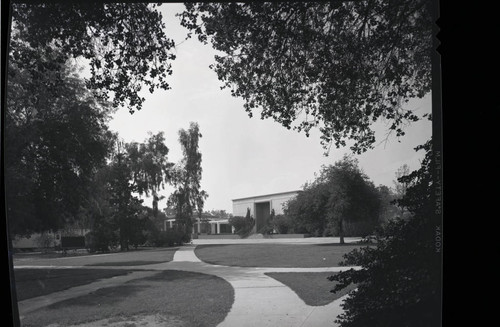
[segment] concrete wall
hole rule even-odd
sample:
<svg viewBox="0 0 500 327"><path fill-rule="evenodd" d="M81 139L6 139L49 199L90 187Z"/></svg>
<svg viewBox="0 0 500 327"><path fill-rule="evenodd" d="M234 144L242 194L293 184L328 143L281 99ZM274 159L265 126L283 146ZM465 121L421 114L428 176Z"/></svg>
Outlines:
<svg viewBox="0 0 500 327"><path fill-rule="evenodd" d="M297 195L299 191L292 191L290 192L285 192L266 195L263 195L245 198L235 199L233 201L233 216L245 216L248 208L250 208L251 215L255 217L255 203L266 202L270 202L270 210L274 209L276 215L283 214L283 205L289 200L293 198Z"/></svg>

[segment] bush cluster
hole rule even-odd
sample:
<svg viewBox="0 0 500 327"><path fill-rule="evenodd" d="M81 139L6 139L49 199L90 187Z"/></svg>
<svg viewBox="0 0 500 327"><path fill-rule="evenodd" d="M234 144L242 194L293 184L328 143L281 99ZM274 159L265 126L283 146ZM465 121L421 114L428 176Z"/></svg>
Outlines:
<svg viewBox="0 0 500 327"><path fill-rule="evenodd" d="M241 236L242 237L247 237L251 232L255 224L254 218L250 215L250 211L251 210L247 209L247 213L245 217L240 216L236 216L229 218L229 224L235 228L235 233Z"/></svg>
<svg viewBox="0 0 500 327"><path fill-rule="evenodd" d="M169 247L182 245L186 241L183 233L179 231L172 229L168 229L165 231L159 231L150 237L148 243L154 246L163 247L167 246Z"/></svg>

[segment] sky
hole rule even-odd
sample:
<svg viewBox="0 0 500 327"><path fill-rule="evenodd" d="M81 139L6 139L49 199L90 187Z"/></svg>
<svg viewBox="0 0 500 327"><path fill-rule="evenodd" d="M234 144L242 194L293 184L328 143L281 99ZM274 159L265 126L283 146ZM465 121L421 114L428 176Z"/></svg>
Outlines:
<svg viewBox="0 0 500 327"><path fill-rule="evenodd" d="M297 190L301 189L306 182L312 181L323 165L330 165L341 159L345 153L350 154L349 147L337 149L333 145L327 157L320 143L320 133L316 130L311 131L310 136L288 129L271 119L261 120L257 111L251 119L243 108L243 100L231 96L229 89L220 90L222 83L208 66L213 63L216 52L210 45L203 45L195 37L183 42L188 31L181 26L175 13L183 10L183 4L164 4L159 7L166 25L166 34L178 44L175 50L177 57L172 63L173 74L169 78L170 90L157 90L151 95L147 90L142 94L146 99L142 110L131 115L126 108L118 109L109 124L110 129L117 132L125 142L143 142L148 136L148 130L153 133L164 132L167 146L170 150L168 160L177 164L182 158L182 152L178 140L178 130L189 128L190 122L198 122L202 136L198 147L202 155L202 188L210 195L205 202L204 210L225 210L232 214L232 199L251 196ZM381 184L392 187L397 169L406 163L412 170L419 168L423 153L413 151L416 146L425 143L431 136L431 122L424 119L405 128L406 135L398 139L393 135L386 137L389 125L382 121L377 122L373 127L376 132L377 142L375 148L355 157L359 160L359 166L376 185ZM409 101L407 107L420 116L431 111L431 94L421 99ZM167 196L173 191L169 186L159 193ZM159 203L160 208L166 207L166 199ZM145 205L151 206L151 199L145 198Z"/></svg>

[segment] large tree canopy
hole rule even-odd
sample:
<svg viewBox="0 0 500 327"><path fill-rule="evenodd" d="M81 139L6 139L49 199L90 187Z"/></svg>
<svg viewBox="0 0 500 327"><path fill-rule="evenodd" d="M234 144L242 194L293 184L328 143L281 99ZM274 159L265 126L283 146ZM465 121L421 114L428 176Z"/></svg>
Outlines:
<svg viewBox="0 0 500 327"><path fill-rule="evenodd" d="M286 215L294 221L296 232L304 232L319 236L332 234L340 236L342 244L344 235L353 236L363 236L372 233L378 223L381 206L380 194L373 184L359 167L356 159L344 155L343 160L337 161L334 165L324 166L313 182L305 185L303 190L293 199L288 201L284 211Z"/></svg>
<svg viewBox="0 0 500 327"><path fill-rule="evenodd" d="M272 118L284 126L308 133L312 127L319 127L323 144L326 148L333 143L338 147L345 146L347 138L353 140L352 150L359 153L371 148L376 140L370 124L380 118L385 118L391 123L390 128L398 136L404 135L403 124L420 119L414 113L405 109L404 104L411 98L422 97L431 90L432 17L430 0L366 0L362 1L212 3L186 3L186 9L181 15L181 24L195 33L203 43L210 42L216 50L222 51L225 55L217 55L213 67L224 86L231 88L232 94L245 100L245 109L251 117L253 108L261 108L261 118Z"/></svg>
<svg viewBox="0 0 500 327"><path fill-rule="evenodd" d="M12 6L12 22L13 29L9 52L9 62L14 62L31 74L30 78L36 79L43 75L55 65L64 62L68 59L82 57L88 59L90 63L91 77L86 80L87 87L95 91L96 95L104 99L113 99L113 106L127 106L131 112L141 109L144 99L138 93L145 84L152 93L156 88L169 89L166 77L172 73L170 62L176 56L169 50L174 46L174 42L165 36L161 13L155 9L156 5L143 3L101 3L80 1L23 3L16 1ZM50 85L60 82L55 74ZM40 56L46 56L51 55L50 60L41 60Z"/></svg>
<svg viewBox="0 0 500 327"><path fill-rule="evenodd" d="M5 167L7 206L10 228L15 235L51 229L57 229L76 216L81 205L87 194L87 188L97 167L103 165L112 143L112 136L106 125L109 118L109 107L94 98L75 74L73 67L66 65L61 65L36 80L31 79L28 71L18 66L13 62L9 62L6 109L5 114ZM63 82L51 86L52 75L56 70Z"/></svg>

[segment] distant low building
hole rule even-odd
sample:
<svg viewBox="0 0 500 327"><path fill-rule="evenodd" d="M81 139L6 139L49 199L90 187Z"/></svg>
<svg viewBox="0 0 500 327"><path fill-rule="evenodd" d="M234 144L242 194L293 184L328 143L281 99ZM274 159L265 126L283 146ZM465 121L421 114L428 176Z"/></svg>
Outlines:
<svg viewBox="0 0 500 327"><path fill-rule="evenodd" d="M264 227L268 220L273 209L276 215L283 214L283 207L286 202L296 197L300 190L284 192L264 195L260 195L235 199L232 200L233 204L233 216L246 216L247 208L250 208L250 213L254 218L256 222L253 231L254 233Z"/></svg>
<svg viewBox="0 0 500 327"><path fill-rule="evenodd" d="M212 235L221 234L234 234L234 229L229 223L228 218L222 218L214 215L210 213L204 213L199 217L194 218L193 229L193 233L200 234L208 234ZM171 229L175 227L176 220L174 215L167 215L167 218L164 222L164 230Z"/></svg>
<svg viewBox="0 0 500 327"><path fill-rule="evenodd" d="M28 236L13 236L12 241L12 247L17 250L27 250L46 249L57 248L61 247L61 239L65 237L72 236L83 236L87 235L90 231L90 229L79 228L75 228L67 227L67 228L56 230L58 231L49 231L38 233L34 233Z"/></svg>

